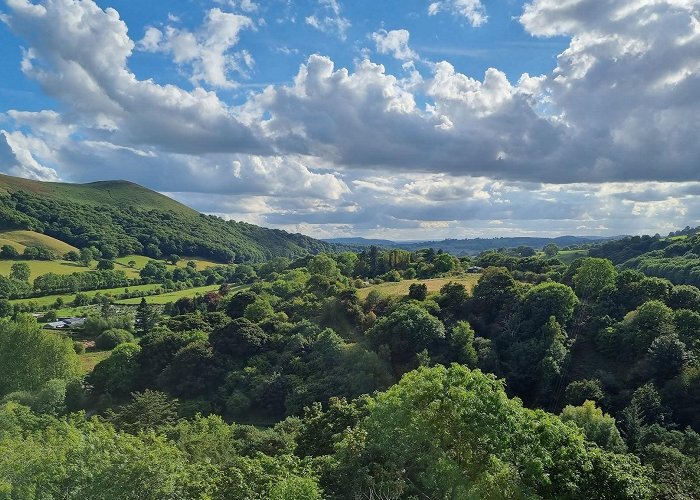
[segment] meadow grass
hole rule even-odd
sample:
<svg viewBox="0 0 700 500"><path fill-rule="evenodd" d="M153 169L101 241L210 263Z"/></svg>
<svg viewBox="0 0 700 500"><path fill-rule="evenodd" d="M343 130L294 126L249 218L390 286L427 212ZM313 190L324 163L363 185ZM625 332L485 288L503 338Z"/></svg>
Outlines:
<svg viewBox="0 0 700 500"><path fill-rule="evenodd" d="M144 285L137 285L131 286L81 292L87 296L92 297L99 293L103 295L118 295L124 293L128 290L130 292L142 291L147 292L163 287L161 284L148 284ZM21 304L33 302L41 307L50 306L55 302L57 298L62 298L65 304L71 303L75 297L76 293L70 293L68 294L58 294L45 296L41 297L11 300L10 304Z"/></svg>
<svg viewBox="0 0 700 500"><path fill-rule="evenodd" d="M416 283L422 283L426 285L428 289L428 293L438 292L442 286L450 282L455 282L463 284L470 292L478 281L481 275L479 274L471 274L469 275L459 276L421 280L404 280L400 282L389 282L376 285L371 285L365 288L358 290L358 295L360 299L365 299L371 290L376 290L381 294L385 296L402 296L408 294L410 285Z"/></svg>
<svg viewBox="0 0 700 500"><path fill-rule="evenodd" d="M11 244L16 243L15 248L21 253L26 246L39 246L47 248L59 256L61 256L70 251L77 251L76 247L47 235L31 231L19 230L13 230L9 231L4 231L0 232L0 236Z"/></svg>
<svg viewBox="0 0 700 500"><path fill-rule="evenodd" d="M206 285L208 286L197 287L189 289L175 291L162 294L145 297L147 303L152 304L163 305L185 297L193 297L199 294L204 294L209 292L218 290L221 285ZM116 301L116 304L127 305L138 305L141 301L141 297L132 298Z"/></svg>
<svg viewBox="0 0 700 500"><path fill-rule="evenodd" d="M588 256L588 250L562 250L555 256L565 264L571 264L575 260L579 258L586 257Z"/></svg>

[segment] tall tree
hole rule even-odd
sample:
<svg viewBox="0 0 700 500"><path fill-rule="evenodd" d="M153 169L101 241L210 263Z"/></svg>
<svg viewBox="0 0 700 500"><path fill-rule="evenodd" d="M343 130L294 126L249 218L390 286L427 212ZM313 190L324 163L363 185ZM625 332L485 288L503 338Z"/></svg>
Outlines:
<svg viewBox="0 0 700 500"><path fill-rule="evenodd" d="M135 315L136 329L137 333L141 335L146 335L155 327L159 319L159 312L155 307L148 304L145 298L142 298Z"/></svg>

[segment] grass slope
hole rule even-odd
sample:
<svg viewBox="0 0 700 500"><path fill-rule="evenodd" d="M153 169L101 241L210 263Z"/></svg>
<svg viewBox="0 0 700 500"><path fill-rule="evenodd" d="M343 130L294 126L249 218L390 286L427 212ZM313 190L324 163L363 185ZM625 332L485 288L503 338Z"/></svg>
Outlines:
<svg viewBox="0 0 700 500"><path fill-rule="evenodd" d="M65 304L71 303L75 297L76 293L64 294L49 295L41 297L22 299L15 299L10 301L11 304L19 304L34 303L40 307L48 307L55 303L56 299L61 298ZM137 285L133 286L80 292L89 297L92 297L99 293L103 295L118 295L123 293L127 290L130 292L142 291L147 292L163 287L159 284L148 284L144 285Z"/></svg>
<svg viewBox="0 0 700 500"><path fill-rule="evenodd" d="M60 260L48 261L33 261L18 259L20 260L0 260L0 275L9 276L12 265L16 263L26 263L30 268L30 281L32 281L38 276L43 274L52 273L63 275L79 272L83 272L91 270L74 262Z"/></svg>
<svg viewBox="0 0 700 500"><path fill-rule="evenodd" d="M47 248L59 256L61 256L70 251L77 251L77 248L69 244L47 235L32 231L18 230L13 230L9 231L0 231L1 242L7 240L9 244L13 245L20 253L28 246L43 247Z"/></svg>
<svg viewBox="0 0 700 500"><path fill-rule="evenodd" d="M147 303L161 305L166 304L170 302L174 302L179 299L185 297L192 297L220 289L220 285L207 285L209 286L198 287L189 289L170 292L162 294L145 297ZM137 297L136 298L126 299L115 302L122 305L136 305L140 303L142 298ZM237 287L232 290L236 291L245 287Z"/></svg>
<svg viewBox="0 0 700 500"><path fill-rule="evenodd" d="M442 286L450 282L456 282L465 285L468 291L471 291L481 277L480 273L471 275L445 278L439 278L423 280L405 280L398 282L385 283L374 285L358 290L358 295L360 299L366 298L370 291L375 290L386 296L402 296L408 294L410 285L416 283L422 283L427 285L428 293L438 292Z"/></svg>
<svg viewBox="0 0 700 500"><path fill-rule="evenodd" d="M0 193L13 193L21 190L47 198L62 201L70 201L81 204L87 204L96 206L113 205L122 207L126 206L148 210L170 211L183 214L196 215L196 211L166 196L129 181L119 180L101 181L83 184L62 183L54 182L43 182L9 176L0 174Z"/></svg>

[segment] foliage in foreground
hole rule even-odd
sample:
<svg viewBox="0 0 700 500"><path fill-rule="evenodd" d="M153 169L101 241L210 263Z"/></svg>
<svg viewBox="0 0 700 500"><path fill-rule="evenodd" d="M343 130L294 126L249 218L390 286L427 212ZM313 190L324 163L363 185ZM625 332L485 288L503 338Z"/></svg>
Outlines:
<svg viewBox="0 0 700 500"><path fill-rule="evenodd" d="M350 404L336 401L328 412L310 411L304 419L290 418L268 431L223 422L220 417L210 416L153 425L148 407L167 412L167 401L151 393L134 402L140 410L128 409L113 421L121 426L129 419L133 434L121 431L100 419L74 414L61 418L36 414L14 402L0 407L0 498L17 499L85 498L98 499L227 498L310 500L324 498L346 499L361 498L373 491L383 491L391 498L631 498L649 498L653 492L649 472L634 456L607 452L586 441L577 427L568 425L552 414L525 409L517 399L509 399L495 377L457 365L410 371L399 384L373 398L365 398Z"/></svg>

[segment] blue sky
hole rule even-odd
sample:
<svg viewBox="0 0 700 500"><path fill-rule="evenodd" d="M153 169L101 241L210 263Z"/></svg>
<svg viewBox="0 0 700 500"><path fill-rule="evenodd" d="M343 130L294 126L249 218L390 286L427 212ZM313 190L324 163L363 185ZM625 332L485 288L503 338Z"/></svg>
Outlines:
<svg viewBox="0 0 700 500"><path fill-rule="evenodd" d="M35 179L81 182L122 177L164 192L205 212L322 237L356 235L400 239L540 234L613 234L666 231L700 223L698 169L700 120L700 0L569 0L496 1L462 0L289 0L135 1L7 0L0 4L0 72L0 171Z"/></svg>

